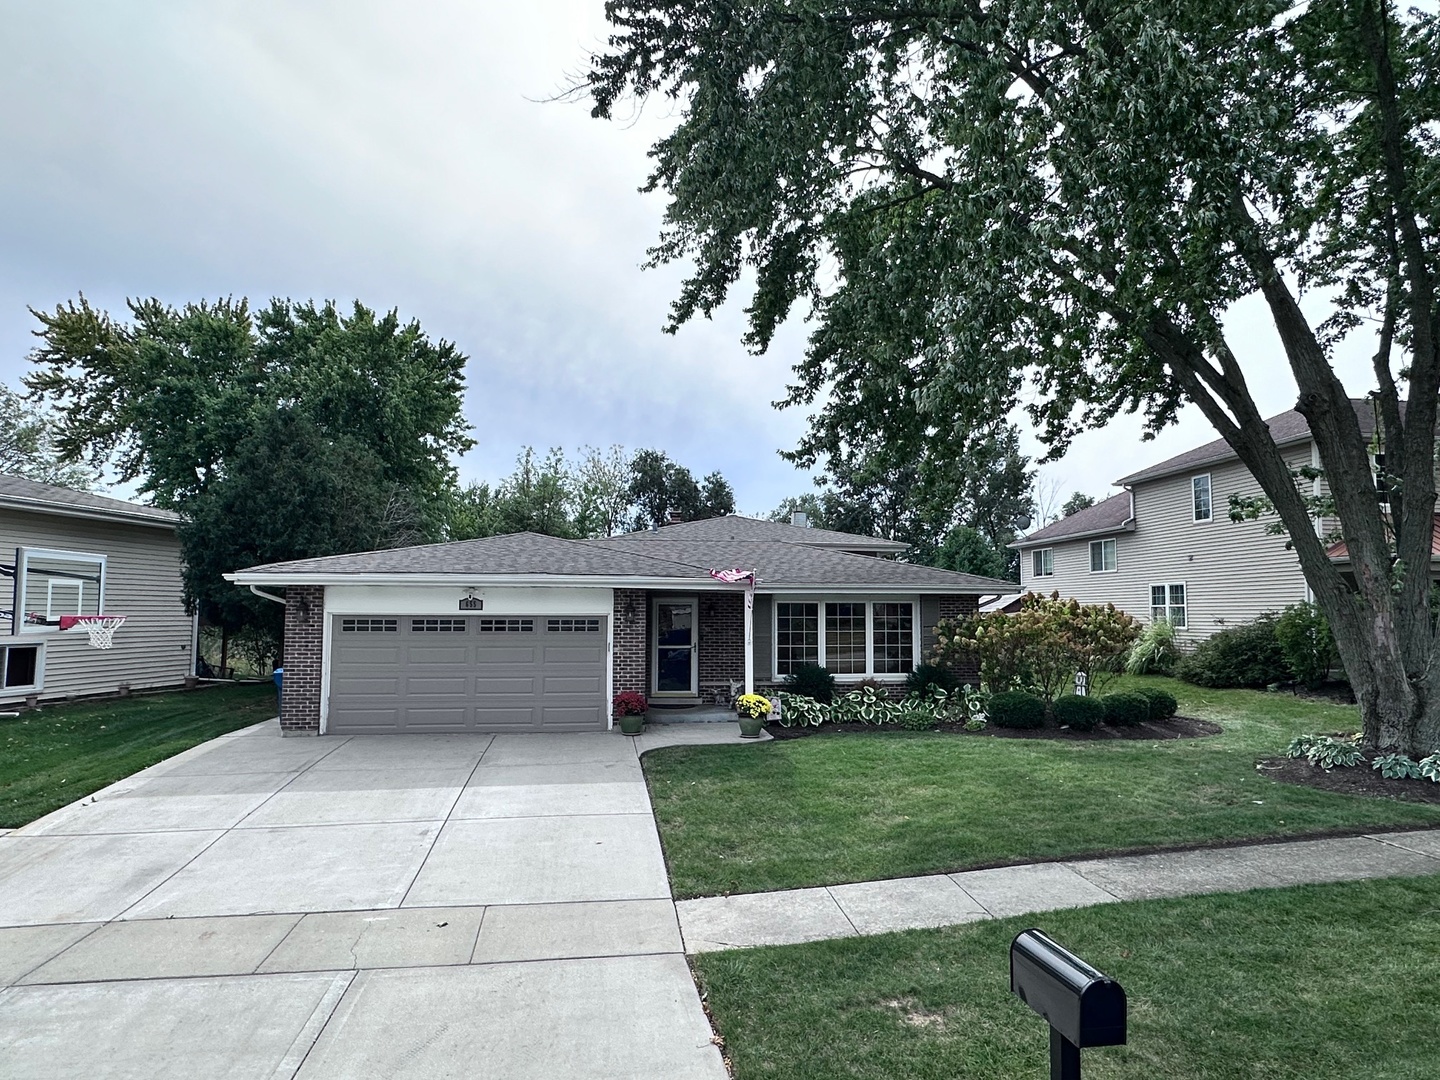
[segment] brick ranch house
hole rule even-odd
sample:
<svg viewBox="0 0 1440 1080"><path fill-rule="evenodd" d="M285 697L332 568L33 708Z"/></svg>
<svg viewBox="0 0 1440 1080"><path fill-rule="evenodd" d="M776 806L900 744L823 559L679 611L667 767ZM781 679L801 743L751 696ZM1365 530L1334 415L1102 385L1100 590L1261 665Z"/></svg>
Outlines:
<svg viewBox="0 0 1440 1080"><path fill-rule="evenodd" d="M884 540L734 515L598 540L566 540L530 533L256 566L227 576L230 581L286 603L285 678L280 724L286 733L322 734L604 730L611 726L610 700L617 691L642 691L656 708L692 709L736 688L770 690L799 663L822 663L844 684L870 678L898 687L932 647L937 621L976 612L980 597L1015 588L1006 582L896 561L906 545ZM756 572L756 584L730 583L710 573L737 569Z"/></svg>

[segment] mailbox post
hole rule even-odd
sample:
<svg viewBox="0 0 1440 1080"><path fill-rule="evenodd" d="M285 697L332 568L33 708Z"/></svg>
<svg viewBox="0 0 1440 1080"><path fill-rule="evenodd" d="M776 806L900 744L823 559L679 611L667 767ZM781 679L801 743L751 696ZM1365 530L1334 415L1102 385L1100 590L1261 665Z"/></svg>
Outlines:
<svg viewBox="0 0 1440 1080"><path fill-rule="evenodd" d="M1014 939L1010 952L1011 990L1050 1024L1051 1080L1081 1080L1080 1051L1084 1047L1122 1045L1126 1042L1127 1005L1124 990L1119 984L1049 938L1039 930L1025 930Z"/></svg>

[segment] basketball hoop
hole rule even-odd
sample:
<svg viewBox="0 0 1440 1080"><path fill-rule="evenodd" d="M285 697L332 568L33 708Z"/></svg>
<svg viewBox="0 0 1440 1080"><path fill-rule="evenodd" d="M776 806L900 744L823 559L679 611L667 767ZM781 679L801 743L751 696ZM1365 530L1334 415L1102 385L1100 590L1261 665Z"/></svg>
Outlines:
<svg viewBox="0 0 1440 1080"><path fill-rule="evenodd" d="M116 630L127 621L127 616L119 615L80 615L78 616L62 616L60 620L60 630L65 631L76 629L84 629L87 633L90 645L98 649L110 649L113 644L113 637Z"/></svg>

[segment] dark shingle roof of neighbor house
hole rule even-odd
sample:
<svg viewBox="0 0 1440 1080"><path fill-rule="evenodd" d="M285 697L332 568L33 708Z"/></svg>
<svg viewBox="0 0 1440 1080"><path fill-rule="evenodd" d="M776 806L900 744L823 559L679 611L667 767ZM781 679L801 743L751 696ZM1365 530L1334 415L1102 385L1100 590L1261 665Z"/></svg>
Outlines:
<svg viewBox="0 0 1440 1080"><path fill-rule="evenodd" d="M771 541L628 539L624 537L576 542L533 533L515 533L475 540L308 559L251 567L235 575L249 582L284 579L292 582L335 575L443 575L506 576L670 579L679 582L711 582L710 569L757 569L760 587L837 587L952 588L961 593L1013 590L1013 583L829 549Z"/></svg>
<svg viewBox="0 0 1440 1080"><path fill-rule="evenodd" d="M181 520L178 514L162 509L9 475L0 475L0 507L76 516L110 518L172 527Z"/></svg>
<svg viewBox="0 0 1440 1080"><path fill-rule="evenodd" d="M1130 521L1131 503L1129 492L1120 492L1088 508L1062 518L1014 542L1011 547L1022 548L1045 542L1119 531L1134 531L1134 522Z"/></svg>
<svg viewBox="0 0 1440 1080"><path fill-rule="evenodd" d="M1206 465L1236 459L1237 455L1224 439L1217 439L1115 481L1116 486L1126 486L1183 472ZM1308 439L1310 435L1308 424L1300 412L1289 410L1265 421L1277 445L1283 446ZM1362 434L1367 438L1373 433L1375 426L1373 408L1369 399L1351 399Z"/></svg>
<svg viewBox="0 0 1440 1080"><path fill-rule="evenodd" d="M832 530L752 518L741 515L725 515L712 518L669 525L657 529L633 532L606 538L607 542L619 540L769 540L846 551L901 553L908 550L908 545L902 542Z"/></svg>

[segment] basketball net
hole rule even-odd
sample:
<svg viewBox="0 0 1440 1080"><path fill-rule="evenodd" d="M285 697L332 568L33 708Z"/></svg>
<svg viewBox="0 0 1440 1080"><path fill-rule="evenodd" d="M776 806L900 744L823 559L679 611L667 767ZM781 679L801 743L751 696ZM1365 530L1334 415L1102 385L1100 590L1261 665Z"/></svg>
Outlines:
<svg viewBox="0 0 1440 1080"><path fill-rule="evenodd" d="M61 630L84 629L88 635L90 646L99 649L110 649L113 644L113 637L116 630L127 621L127 616L119 615L85 615L83 616L65 616L61 618Z"/></svg>

